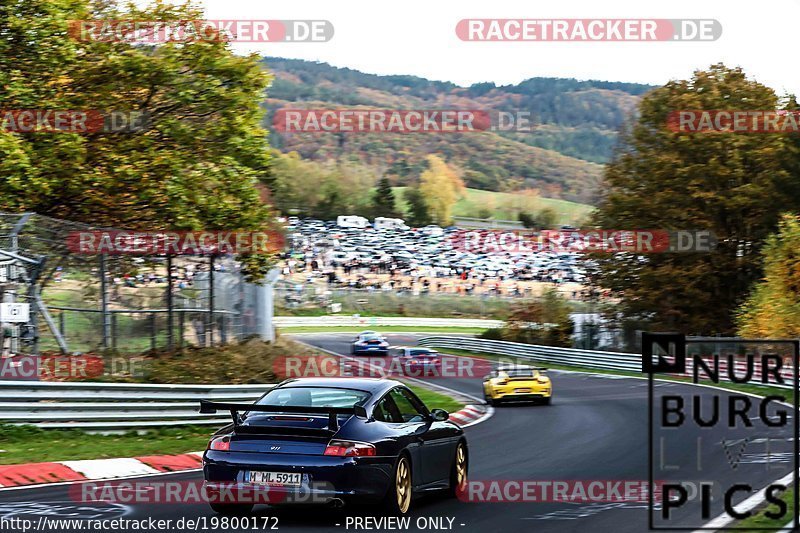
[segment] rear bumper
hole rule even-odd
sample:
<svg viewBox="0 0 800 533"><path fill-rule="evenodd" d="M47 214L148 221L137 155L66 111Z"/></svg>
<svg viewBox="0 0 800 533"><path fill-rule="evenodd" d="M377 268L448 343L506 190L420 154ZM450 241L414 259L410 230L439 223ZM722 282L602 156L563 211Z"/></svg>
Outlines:
<svg viewBox="0 0 800 533"><path fill-rule="evenodd" d="M353 348L353 355L366 355L387 356L389 351L385 349L377 350L372 350L361 348Z"/></svg>
<svg viewBox="0 0 800 533"><path fill-rule="evenodd" d="M504 392L494 391L492 397L496 400L523 401L530 401L552 397L552 389L543 389L541 390L536 390L526 393Z"/></svg>
<svg viewBox="0 0 800 533"><path fill-rule="evenodd" d="M249 471L300 473L303 479L299 487L267 487L268 501L254 501L258 503L289 504L296 503L326 504L338 497L344 500L377 501L384 497L391 484L394 461L394 457L368 457L352 458L307 455L207 451L204 457L203 471L206 491L210 499L219 494L229 495L231 485L241 486L244 494L242 503L248 503L249 494L256 492L265 486L249 483Z"/></svg>

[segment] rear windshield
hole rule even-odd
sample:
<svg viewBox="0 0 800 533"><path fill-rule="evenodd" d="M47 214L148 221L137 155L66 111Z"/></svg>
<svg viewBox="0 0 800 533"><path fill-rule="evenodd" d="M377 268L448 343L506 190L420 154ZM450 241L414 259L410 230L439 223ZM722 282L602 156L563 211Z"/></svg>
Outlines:
<svg viewBox="0 0 800 533"><path fill-rule="evenodd" d="M534 377L534 370L526 369L519 369L517 370L503 370L509 377Z"/></svg>
<svg viewBox="0 0 800 533"><path fill-rule="evenodd" d="M363 334L362 339L367 341L374 340L381 340L381 337L378 335L371 334L369 335L364 335Z"/></svg>
<svg viewBox="0 0 800 533"><path fill-rule="evenodd" d="M256 403L260 405L274 405L296 407L351 407L364 401L371 396L368 392L350 389L317 387L286 387L272 390Z"/></svg>
<svg viewBox="0 0 800 533"><path fill-rule="evenodd" d="M423 349L419 349L415 350L410 350L410 355L414 356L429 355L436 355L436 352L433 352L429 350Z"/></svg>

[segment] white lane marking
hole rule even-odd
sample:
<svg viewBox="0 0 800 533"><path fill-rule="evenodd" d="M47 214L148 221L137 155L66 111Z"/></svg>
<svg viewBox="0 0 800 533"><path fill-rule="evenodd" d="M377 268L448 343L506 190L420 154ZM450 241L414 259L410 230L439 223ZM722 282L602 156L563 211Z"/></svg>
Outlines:
<svg viewBox="0 0 800 533"><path fill-rule="evenodd" d="M559 510L532 517L523 517L522 520L576 520L589 517L606 511L618 509L646 509L649 507L645 504L640 504L624 502L614 502L610 503L594 503L575 508ZM653 507L661 507L657 505Z"/></svg>
<svg viewBox="0 0 800 533"><path fill-rule="evenodd" d="M6 520L12 517L41 516L84 519L109 519L126 515L131 511L131 507L124 504L103 502L106 506L100 507L88 505L81 505L71 501L46 501L44 502L14 502L0 503L0 514Z"/></svg>

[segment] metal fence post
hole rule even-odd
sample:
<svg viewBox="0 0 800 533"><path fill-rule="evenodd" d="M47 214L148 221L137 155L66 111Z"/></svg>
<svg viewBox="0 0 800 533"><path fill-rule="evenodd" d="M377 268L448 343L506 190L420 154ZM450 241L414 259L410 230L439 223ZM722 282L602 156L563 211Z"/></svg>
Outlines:
<svg viewBox="0 0 800 533"><path fill-rule="evenodd" d="M206 334L211 347L214 345L214 313L215 301L214 276L215 256L212 254L209 259L209 295L208 318L208 324Z"/></svg>
<svg viewBox="0 0 800 533"><path fill-rule="evenodd" d="M59 330L61 334L61 335L66 341L66 330L65 311L61 311L59 314Z"/></svg>
<svg viewBox="0 0 800 533"><path fill-rule="evenodd" d="M108 289L107 284L106 259L106 254L101 254L99 260L99 272L101 284L101 304L102 322L103 326L102 331L102 345L104 350L108 350L110 346L111 328L111 322L109 314Z"/></svg>
<svg viewBox="0 0 800 533"><path fill-rule="evenodd" d="M111 345L112 351L117 352L117 338L118 334L117 321L117 313L112 313L110 317L111 321Z"/></svg>
<svg viewBox="0 0 800 533"><path fill-rule="evenodd" d="M179 326L178 347L182 350L184 343L185 319L185 312L180 310L179 315Z"/></svg>
<svg viewBox="0 0 800 533"><path fill-rule="evenodd" d="M151 339L151 351L155 352L157 348L157 341L156 337L157 333L156 318L156 313L150 313L149 316L150 333Z"/></svg>
<svg viewBox="0 0 800 533"><path fill-rule="evenodd" d="M167 331L167 346L170 351L174 349L174 310L173 291L174 289L172 275L172 256L168 254L166 259L167 269Z"/></svg>

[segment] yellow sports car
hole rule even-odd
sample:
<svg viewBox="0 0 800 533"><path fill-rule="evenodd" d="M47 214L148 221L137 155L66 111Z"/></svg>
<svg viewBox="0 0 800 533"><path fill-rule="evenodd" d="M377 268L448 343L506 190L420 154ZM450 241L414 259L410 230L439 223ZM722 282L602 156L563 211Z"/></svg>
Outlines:
<svg viewBox="0 0 800 533"><path fill-rule="evenodd" d="M551 402L552 386L550 378L543 373L547 369L525 365L501 365L483 379L484 398L489 405L497 405L502 402L511 401L541 401L548 406Z"/></svg>

